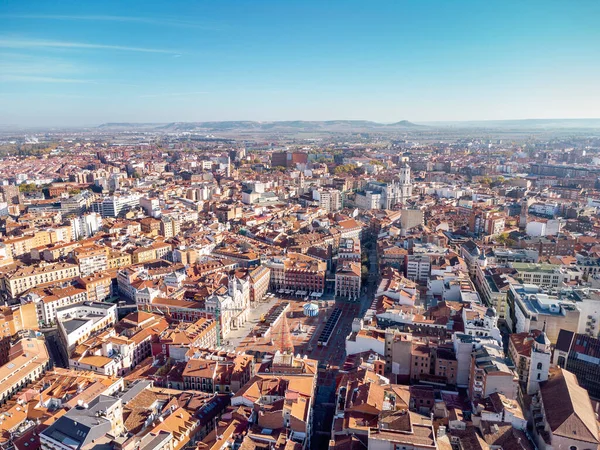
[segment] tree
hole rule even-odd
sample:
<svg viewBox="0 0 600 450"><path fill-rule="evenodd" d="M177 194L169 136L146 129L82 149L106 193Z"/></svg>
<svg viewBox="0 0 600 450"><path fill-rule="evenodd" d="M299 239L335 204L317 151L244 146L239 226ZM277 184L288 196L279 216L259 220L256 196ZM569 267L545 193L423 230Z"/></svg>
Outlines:
<svg viewBox="0 0 600 450"><path fill-rule="evenodd" d="M19 185L19 191L22 193L29 193L34 192L38 189L36 184L34 183L25 183Z"/></svg>
<svg viewBox="0 0 600 450"><path fill-rule="evenodd" d="M369 260L368 255L366 252L363 252L361 255L361 262L363 265L367 265Z"/></svg>
<svg viewBox="0 0 600 450"><path fill-rule="evenodd" d="M344 165L339 165L335 167L334 172L334 174L338 175L340 174L347 173L355 171L358 167L354 164L342 164Z"/></svg>
<svg viewBox="0 0 600 450"><path fill-rule="evenodd" d="M516 242L512 239L511 239L508 233L503 233L495 238L496 242L501 245L509 247L513 246Z"/></svg>
<svg viewBox="0 0 600 450"><path fill-rule="evenodd" d="M367 280L369 275L369 270L367 266L366 265L362 265L361 270L361 279L363 284L366 283Z"/></svg>

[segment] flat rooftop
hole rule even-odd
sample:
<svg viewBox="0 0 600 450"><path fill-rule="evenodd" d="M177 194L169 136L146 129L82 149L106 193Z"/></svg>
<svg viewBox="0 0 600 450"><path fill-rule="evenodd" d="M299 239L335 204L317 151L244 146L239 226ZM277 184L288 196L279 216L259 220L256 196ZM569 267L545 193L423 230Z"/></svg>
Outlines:
<svg viewBox="0 0 600 450"><path fill-rule="evenodd" d="M88 323L89 319L71 318L73 319L69 319L61 321L62 325L65 329L68 334L71 334Z"/></svg>
<svg viewBox="0 0 600 450"><path fill-rule="evenodd" d="M86 301L82 302L73 304L57 308L57 311L65 311L79 307L90 307L99 309L108 310L116 306L110 303L100 302L94 302Z"/></svg>
<svg viewBox="0 0 600 450"><path fill-rule="evenodd" d="M513 268L520 272L533 272L552 273L560 271L560 266L558 265L543 263L525 263L515 262L511 264Z"/></svg>

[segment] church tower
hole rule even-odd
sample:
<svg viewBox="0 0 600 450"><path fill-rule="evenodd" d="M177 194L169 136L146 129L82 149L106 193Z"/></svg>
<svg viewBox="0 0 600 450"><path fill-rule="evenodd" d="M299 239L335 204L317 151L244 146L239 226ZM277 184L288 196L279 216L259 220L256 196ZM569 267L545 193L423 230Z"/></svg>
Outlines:
<svg viewBox="0 0 600 450"><path fill-rule="evenodd" d="M231 159L229 155L227 158L226 176L228 178L232 177L231 176Z"/></svg>
<svg viewBox="0 0 600 450"><path fill-rule="evenodd" d="M528 219L528 203L526 199L523 199L521 203L521 210L519 222L519 228L521 229L525 229L527 225Z"/></svg>
<svg viewBox="0 0 600 450"><path fill-rule="evenodd" d="M548 380L550 364L551 362L551 344L545 332L545 324L541 333L535 339L532 346L531 353L527 387L527 395L533 395L539 391L539 383Z"/></svg>
<svg viewBox="0 0 600 450"><path fill-rule="evenodd" d="M412 196L411 169L409 165L405 164L400 170L398 183L399 195L399 202L403 203Z"/></svg>

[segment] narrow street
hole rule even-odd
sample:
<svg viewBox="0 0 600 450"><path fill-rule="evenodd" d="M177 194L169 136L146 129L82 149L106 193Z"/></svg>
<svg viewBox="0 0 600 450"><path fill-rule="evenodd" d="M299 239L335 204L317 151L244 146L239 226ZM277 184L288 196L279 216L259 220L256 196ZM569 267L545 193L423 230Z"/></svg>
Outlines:
<svg viewBox="0 0 600 450"><path fill-rule="evenodd" d="M345 349L345 341L347 336L351 331L352 320L358 317L363 317L371 305L376 291L379 274L377 259L376 247L374 243L369 250L363 247L363 251L367 250L369 257L369 274L364 291L359 303L352 304L341 302L336 302L336 306L343 310L335 335L329 347L319 350L319 361L328 364L327 368L319 368L315 406L313 413L313 424L312 449L327 448L329 442L332 423L335 410L335 400L336 378L339 371L339 365L343 364L346 356ZM335 356L332 360L330 355Z"/></svg>
<svg viewBox="0 0 600 450"><path fill-rule="evenodd" d="M377 284L379 276L379 270L378 266L377 257L376 245L374 243L369 251L369 275L366 288L366 293L361 300L361 304L360 317L363 317L366 312L371 305L374 298L377 287Z"/></svg>
<svg viewBox="0 0 600 450"><path fill-rule="evenodd" d="M61 344L59 341L58 332L55 327L54 329L48 329L43 333L45 338L46 345L51 362L53 367L57 367L68 368L68 360L65 360L65 356L61 350Z"/></svg>

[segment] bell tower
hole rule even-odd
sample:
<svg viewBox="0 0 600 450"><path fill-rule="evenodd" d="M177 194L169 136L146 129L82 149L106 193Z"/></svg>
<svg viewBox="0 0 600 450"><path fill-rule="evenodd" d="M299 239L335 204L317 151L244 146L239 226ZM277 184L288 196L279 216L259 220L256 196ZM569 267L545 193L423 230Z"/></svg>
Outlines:
<svg viewBox="0 0 600 450"><path fill-rule="evenodd" d="M528 395L536 394L539 390L539 383L548 380L549 371L551 359L551 344L545 332L545 323L543 329L543 330L534 340L531 351L530 364L527 385L527 391Z"/></svg>
<svg viewBox="0 0 600 450"><path fill-rule="evenodd" d="M398 198L399 202L403 203L412 196L411 167L406 163L400 170L398 181L399 199Z"/></svg>
<svg viewBox="0 0 600 450"><path fill-rule="evenodd" d="M519 221L519 228L521 229L525 229L527 225L528 219L528 203L526 199L523 199L521 203L521 211Z"/></svg>

